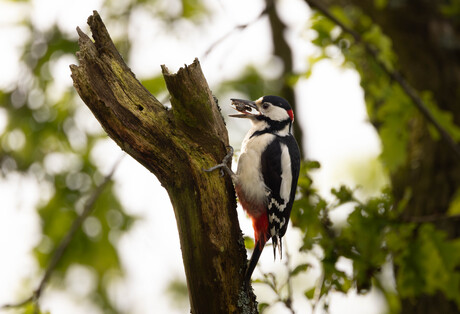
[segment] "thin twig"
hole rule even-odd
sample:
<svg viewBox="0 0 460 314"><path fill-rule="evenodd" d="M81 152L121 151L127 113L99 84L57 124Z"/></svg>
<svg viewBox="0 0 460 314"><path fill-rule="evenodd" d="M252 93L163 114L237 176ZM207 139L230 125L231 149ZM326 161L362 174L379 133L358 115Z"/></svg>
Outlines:
<svg viewBox="0 0 460 314"><path fill-rule="evenodd" d="M448 220L460 220L460 214L451 215L439 214L435 214L431 215L419 216L406 217L402 218L402 221L407 222L419 223L423 223L438 222Z"/></svg>
<svg viewBox="0 0 460 314"><path fill-rule="evenodd" d="M215 48L217 46L224 41L235 32L243 30L250 26L259 20L273 7L273 3L269 3L265 8L256 18L249 22L245 24L235 26L233 29L212 43L204 53L202 59L206 58Z"/></svg>
<svg viewBox="0 0 460 314"><path fill-rule="evenodd" d="M38 311L38 302L44 289L56 267L64 254L75 235L85 220L94 209L94 205L106 186L111 180L115 171L125 155L124 153L115 163L110 172L104 177L104 181L94 190L86 202L83 211L73 222L69 230L59 244L52 257L50 262L47 266L45 273L38 287L29 298L17 303L7 304L0 307L0 309L8 309L21 307L33 301L36 304L35 311Z"/></svg>
<svg viewBox="0 0 460 314"><path fill-rule="evenodd" d="M33 296L30 296L30 297L22 301L17 303L7 304L3 305L0 309L9 309L21 307L33 301Z"/></svg>
<svg viewBox="0 0 460 314"><path fill-rule="evenodd" d="M407 82L399 71L389 69L383 62L378 59L379 51L374 47L365 41L359 33L348 27L344 24L328 11L328 10L319 0L304 0L313 8L314 8L320 12L326 17L338 26L345 32L351 35L357 43L364 45L366 52L373 57L374 61L382 68L391 79L397 82L407 95L413 102L422 115L427 119L440 134L442 138L448 145L460 160L460 147L450 135L435 118L430 111L427 106L420 97L414 88Z"/></svg>
<svg viewBox="0 0 460 314"><path fill-rule="evenodd" d="M286 299L283 302L288 309L289 309L292 314L296 314L292 306L293 298L293 291L291 277L290 266L289 268L290 260L290 256L288 248L285 241L284 249L285 257L285 264L288 271L288 275L286 284L287 286L288 291L288 295Z"/></svg>
<svg viewBox="0 0 460 314"><path fill-rule="evenodd" d="M314 313L316 308L320 301L322 295L321 293L325 279L324 272L325 272L324 267L321 271L320 277L317 280L315 287L313 299L312 312Z"/></svg>

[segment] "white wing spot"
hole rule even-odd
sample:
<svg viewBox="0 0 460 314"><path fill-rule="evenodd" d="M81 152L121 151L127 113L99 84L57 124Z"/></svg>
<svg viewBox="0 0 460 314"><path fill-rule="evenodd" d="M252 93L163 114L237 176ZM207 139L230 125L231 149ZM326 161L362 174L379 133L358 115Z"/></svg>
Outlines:
<svg viewBox="0 0 460 314"><path fill-rule="evenodd" d="M281 143L281 163L282 169L281 178L282 178L280 191L280 195L283 200L286 205L289 201L291 190L292 183L291 162L291 161L288 148L286 144Z"/></svg>
<svg viewBox="0 0 460 314"><path fill-rule="evenodd" d="M283 217L282 221L280 223L280 229L282 229L282 228L285 224L285 218Z"/></svg>
<svg viewBox="0 0 460 314"><path fill-rule="evenodd" d="M283 212L287 205L287 204L286 200L284 204L280 204L275 200L277 199L271 198L269 205L268 203L268 208L271 209L274 204L278 210L278 211Z"/></svg>
<svg viewBox="0 0 460 314"><path fill-rule="evenodd" d="M275 213L273 213L269 215L269 220L271 224L274 221L279 224L281 224L282 223L280 219L277 217ZM284 220L284 218L282 219ZM284 224L284 222L283 223Z"/></svg>

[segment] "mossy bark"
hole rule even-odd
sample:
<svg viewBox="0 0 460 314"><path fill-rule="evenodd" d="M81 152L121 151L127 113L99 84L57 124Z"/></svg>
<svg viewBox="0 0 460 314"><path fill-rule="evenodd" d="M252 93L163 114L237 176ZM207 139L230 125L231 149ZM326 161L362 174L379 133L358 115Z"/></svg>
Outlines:
<svg viewBox="0 0 460 314"><path fill-rule="evenodd" d="M171 97L172 109L168 110L140 84L117 51L98 13L94 12L88 19L94 42L78 28L80 50L77 54L80 66L71 65L72 77L76 90L109 135L119 146L153 173L167 190L174 208L179 234L190 299L192 313L256 313L257 309L254 294L245 290L243 279L246 262L246 252L237 220L236 201L233 186L229 177L220 177L219 172L205 173L201 169L216 165L226 154L228 136L222 117L197 60L181 69L173 75L162 65L163 74ZM156 252L160 257L163 252ZM157 239L164 242L168 239Z"/></svg>

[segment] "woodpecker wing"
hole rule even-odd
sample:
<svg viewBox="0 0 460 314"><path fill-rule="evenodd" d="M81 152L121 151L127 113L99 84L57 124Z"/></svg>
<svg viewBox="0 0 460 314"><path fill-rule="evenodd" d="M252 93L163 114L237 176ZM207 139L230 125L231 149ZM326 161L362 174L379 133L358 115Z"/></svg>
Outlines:
<svg viewBox="0 0 460 314"><path fill-rule="evenodd" d="M285 214L287 218L286 224L280 229L280 237L284 236L286 232L290 215L295 197L300 168L300 153L299 148L294 136L290 135L282 138L282 142L286 145L287 150L282 153L282 156L286 156L288 154L290 161L290 169L284 168L282 172L291 172L291 180L286 180L285 185L286 189L284 193L289 194L289 201L287 205ZM287 165L288 163L283 163L283 165Z"/></svg>
<svg viewBox="0 0 460 314"><path fill-rule="evenodd" d="M276 215L277 213L281 213L286 207L285 203L280 194L282 179L281 148L281 143L277 136L265 149L261 156L261 164L264 183L268 189L267 194L267 207L269 223L269 231L271 238L279 234L279 230L286 224L284 215L280 220L280 216Z"/></svg>
<svg viewBox="0 0 460 314"><path fill-rule="evenodd" d="M292 206L294 200L300 164L300 155L297 143L292 135L289 135L284 137L276 136L274 140L267 146L261 157L261 165L264 182L268 189L267 196L267 207L269 223L269 232L275 247L284 235L286 231Z"/></svg>

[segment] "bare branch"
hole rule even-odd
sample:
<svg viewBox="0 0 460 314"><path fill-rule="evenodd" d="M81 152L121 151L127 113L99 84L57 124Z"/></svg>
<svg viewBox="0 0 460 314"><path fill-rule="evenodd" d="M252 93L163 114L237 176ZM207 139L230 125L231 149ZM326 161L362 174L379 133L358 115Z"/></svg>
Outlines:
<svg viewBox="0 0 460 314"><path fill-rule="evenodd" d="M405 217L400 219L404 222L411 222L420 224L423 223L432 223L444 221L456 221L456 220L460 221L460 214L451 215L439 214L433 214L431 215L419 216Z"/></svg>
<svg viewBox="0 0 460 314"><path fill-rule="evenodd" d="M52 257L50 262L47 266L45 273L38 287L30 297L20 302L12 304L6 304L1 307L1 309L8 309L21 307L31 302L36 303L36 310L39 308L38 303L43 291L47 284L51 276L75 235L83 223L94 209L94 205L97 200L107 185L111 180L114 173L125 155L124 153L115 163L109 173L105 176L103 181L91 194L85 204L82 212L73 222L69 230L59 244Z"/></svg>
<svg viewBox="0 0 460 314"><path fill-rule="evenodd" d="M285 260L285 264L286 268L288 271L288 275L286 283L288 291L288 295L287 296L283 301L284 305L289 309L292 314L296 314L292 306L293 298L293 291L291 278L290 267L290 260L291 256L287 245L284 246Z"/></svg>
<svg viewBox="0 0 460 314"><path fill-rule="evenodd" d="M237 31L240 31L245 29L253 24L259 20L268 13L268 11L272 9L273 7L273 3L269 3L265 8L256 18L249 22L248 23L235 26L233 29L218 39L208 47L208 48L203 55L203 58L205 58L220 44Z"/></svg>
<svg viewBox="0 0 460 314"><path fill-rule="evenodd" d="M12 309L21 307L33 301L34 299L33 295L28 298L20 302L16 303L6 304L2 306L1 307L0 309Z"/></svg>

